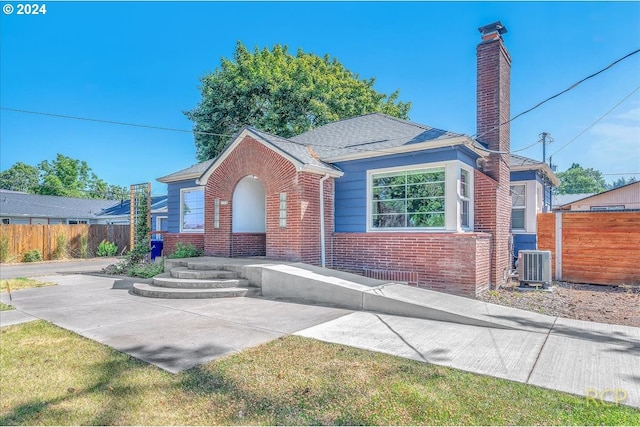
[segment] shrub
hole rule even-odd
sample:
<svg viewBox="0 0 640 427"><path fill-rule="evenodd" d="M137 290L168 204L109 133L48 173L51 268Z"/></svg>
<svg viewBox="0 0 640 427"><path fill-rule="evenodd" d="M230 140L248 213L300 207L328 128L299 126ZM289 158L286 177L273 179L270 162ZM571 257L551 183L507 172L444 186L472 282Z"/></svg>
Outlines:
<svg viewBox="0 0 640 427"><path fill-rule="evenodd" d="M131 265L128 270L128 275L132 277L150 278L156 275L164 272L164 260L160 261L162 262L156 263L142 262L135 264Z"/></svg>
<svg viewBox="0 0 640 427"><path fill-rule="evenodd" d="M111 257L116 255L118 249L116 244L115 243L103 240L98 246L97 251L97 256L100 257Z"/></svg>
<svg viewBox="0 0 640 427"><path fill-rule="evenodd" d="M33 262L42 261L42 255L40 251L36 249L34 249L23 254L23 262Z"/></svg>
<svg viewBox="0 0 640 427"><path fill-rule="evenodd" d="M68 244L66 235L62 234L58 234L56 238L56 248L53 253L53 259L64 259L68 257Z"/></svg>
<svg viewBox="0 0 640 427"><path fill-rule="evenodd" d="M80 258L88 258L89 254L88 245L88 236L84 234L80 236L80 249L79 254Z"/></svg>
<svg viewBox="0 0 640 427"><path fill-rule="evenodd" d="M203 255L203 251L197 248L191 243L183 244L182 242L178 242L174 250L168 257L174 259L179 258L183 258L198 257Z"/></svg>
<svg viewBox="0 0 640 427"><path fill-rule="evenodd" d="M3 235L0 239L0 262L7 262L9 259L9 240L8 236Z"/></svg>

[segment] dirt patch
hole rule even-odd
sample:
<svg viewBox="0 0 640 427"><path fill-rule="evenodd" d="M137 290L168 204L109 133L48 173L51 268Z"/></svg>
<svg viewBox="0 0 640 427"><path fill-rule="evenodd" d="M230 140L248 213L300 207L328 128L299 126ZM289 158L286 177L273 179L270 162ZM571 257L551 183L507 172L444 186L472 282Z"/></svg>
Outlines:
<svg viewBox="0 0 640 427"><path fill-rule="evenodd" d="M640 327L640 286L607 286L556 282L551 292L537 291L530 291L524 292L517 290L518 283L514 282L499 289L489 291L479 297L480 300L493 303L560 317L605 323Z"/></svg>

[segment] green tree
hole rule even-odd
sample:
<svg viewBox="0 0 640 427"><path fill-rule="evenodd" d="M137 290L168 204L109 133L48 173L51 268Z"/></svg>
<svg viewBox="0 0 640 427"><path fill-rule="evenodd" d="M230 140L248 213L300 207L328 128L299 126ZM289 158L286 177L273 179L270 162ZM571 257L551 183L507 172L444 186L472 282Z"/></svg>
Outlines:
<svg viewBox="0 0 640 427"><path fill-rule="evenodd" d="M35 167L21 162L17 162L7 170L0 172L0 188L8 190L24 192L32 192L35 188L39 186L39 170Z"/></svg>
<svg viewBox="0 0 640 427"><path fill-rule="evenodd" d="M626 177L622 177L615 180L612 183L606 187L609 189L612 189L629 184L630 184L637 181L635 177L624 178Z"/></svg>
<svg viewBox="0 0 640 427"><path fill-rule="evenodd" d="M50 162L46 160L38 164L38 168L40 172L40 184L32 191L37 194L96 199L103 198L126 198L128 193L124 187L110 185L103 180L98 178L86 162L68 157L58 153L56 159Z"/></svg>
<svg viewBox="0 0 640 427"><path fill-rule="evenodd" d="M584 168L575 162L568 170L557 174L560 181L560 185L556 190L557 194L599 193L606 190L607 186L601 172L592 168Z"/></svg>
<svg viewBox="0 0 640 427"><path fill-rule="evenodd" d="M346 69L338 60L327 55L321 57L298 50L295 56L290 54L287 47L278 44L271 49L255 49L252 53L238 41L233 59L221 59L221 66L212 73L201 78L201 100L197 107L184 113L194 122L195 141L198 159L202 161L216 157L231 137L246 124L283 137L290 137L337 120L374 112L380 112L406 120L411 104L398 101L399 91L388 95L379 93L373 89L375 79L361 80L359 76Z"/></svg>

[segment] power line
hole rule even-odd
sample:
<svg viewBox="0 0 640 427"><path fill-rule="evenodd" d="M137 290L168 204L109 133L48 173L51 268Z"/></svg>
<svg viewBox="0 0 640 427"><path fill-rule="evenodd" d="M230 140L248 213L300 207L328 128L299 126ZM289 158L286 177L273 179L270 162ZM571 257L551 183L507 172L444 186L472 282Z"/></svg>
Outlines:
<svg viewBox="0 0 640 427"><path fill-rule="evenodd" d="M188 130L141 124L83 117L18 109L4 107L0 107L1 110L55 117L87 121L110 124L161 130L186 133L193 133L214 136L231 137L235 135L208 132L195 130ZM618 63L640 52L640 48L613 62L604 68L580 80L564 90L549 97L530 108L520 113L506 121L479 135L475 134L469 138L476 140L502 126L509 123L522 116L536 109L545 103L560 96L576 87L585 81L590 79L613 67ZM515 151L507 152L492 150L473 144L475 148L489 153L504 154L508 154L523 151L535 145L541 141L539 141L524 148ZM390 153L386 150L364 148L362 149L352 149L351 152L371 152ZM307 147L309 145L285 139L290 142ZM322 145L331 148L345 148L344 146L340 146ZM442 138L441 140L452 139L456 137ZM395 140L403 138L395 138L384 142ZM552 155L564 148L563 146Z"/></svg>
<svg viewBox="0 0 640 427"><path fill-rule="evenodd" d="M60 114L18 109L2 107L0 107L1 110L31 114L62 118L94 122L144 128L187 133L195 133L214 136L223 136L230 137L233 135L215 133L193 130L188 130L172 128L141 124L108 120L83 117Z"/></svg>
<svg viewBox="0 0 640 427"><path fill-rule="evenodd" d="M611 68L620 62L640 52L640 49L637 49L613 62L604 68L584 78L573 84L566 89L551 96L540 102L534 106L522 112L482 134L478 135L477 134L472 136L478 139L487 134L492 132L502 126L511 122L525 114L526 114L536 109L547 102L573 89L582 83L594 77Z"/></svg>
<svg viewBox="0 0 640 427"><path fill-rule="evenodd" d="M581 132L549 156L552 156L556 154L567 146L573 142L589 130L605 117L609 114L640 89L640 86L639 86L626 96L614 106L601 116L595 121Z"/></svg>

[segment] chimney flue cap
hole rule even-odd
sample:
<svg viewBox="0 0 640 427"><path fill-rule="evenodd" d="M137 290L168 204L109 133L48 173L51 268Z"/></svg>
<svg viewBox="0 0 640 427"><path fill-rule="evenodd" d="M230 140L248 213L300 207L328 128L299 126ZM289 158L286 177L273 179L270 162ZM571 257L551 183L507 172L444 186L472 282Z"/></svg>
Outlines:
<svg viewBox="0 0 640 427"><path fill-rule="evenodd" d="M500 36L505 33L507 33L507 28L499 21L483 26L478 29L480 33L483 41L488 41L500 39Z"/></svg>

